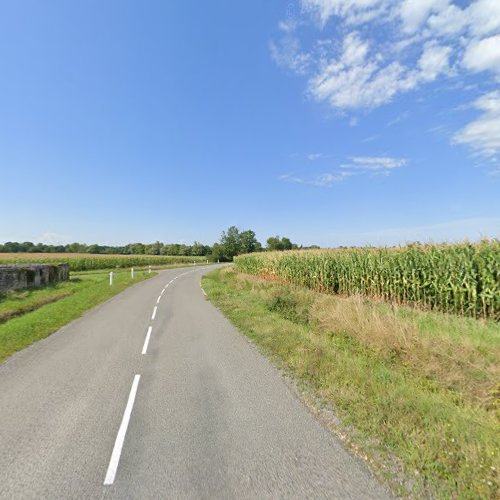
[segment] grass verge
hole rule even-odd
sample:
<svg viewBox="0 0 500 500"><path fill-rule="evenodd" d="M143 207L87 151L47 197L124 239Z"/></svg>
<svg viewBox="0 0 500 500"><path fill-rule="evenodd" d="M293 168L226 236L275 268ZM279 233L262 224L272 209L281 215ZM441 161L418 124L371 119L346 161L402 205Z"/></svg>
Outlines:
<svg viewBox="0 0 500 500"><path fill-rule="evenodd" d="M203 286L208 296L240 330L307 389L316 408L332 408L338 418L330 426L367 460L376 474L388 481L396 494L409 497L456 498L497 498L499 488L497 472L499 467L498 370L500 327L496 323L452 317L444 314L421 312L358 298L338 298L297 287L267 281L229 269L216 271L203 278Z"/></svg>
<svg viewBox="0 0 500 500"><path fill-rule="evenodd" d="M6 318L0 325L0 363L10 356L33 343L46 337L100 303L123 291L127 287L154 276L157 273L137 272L132 280L129 273L119 273L115 275L114 284L110 287L108 274L95 274L91 275L72 273L72 279L67 282L43 289L12 293L0 299L0 317Z"/></svg>

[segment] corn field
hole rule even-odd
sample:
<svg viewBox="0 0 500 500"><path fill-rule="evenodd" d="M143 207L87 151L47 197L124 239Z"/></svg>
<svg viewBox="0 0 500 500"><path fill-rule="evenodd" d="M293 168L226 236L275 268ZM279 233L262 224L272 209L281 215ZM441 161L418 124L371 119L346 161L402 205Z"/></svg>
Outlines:
<svg viewBox="0 0 500 500"><path fill-rule="evenodd" d="M374 297L401 304L414 304L430 309L467 316L500 319L500 241L492 240L475 244L465 243L450 245L413 245L397 248L370 248L273 252L243 255L235 258L235 266L240 271L273 279L279 279L326 293L350 295L359 294Z"/></svg>
<svg viewBox="0 0 500 500"><path fill-rule="evenodd" d="M0 253L0 265L5 264L46 263L44 264L57 263L68 263L70 271L82 271L106 269L150 266L159 266L173 264L192 264L193 261L200 262L206 262L207 257L181 256L130 255L82 254L50 253L49 254L27 253Z"/></svg>

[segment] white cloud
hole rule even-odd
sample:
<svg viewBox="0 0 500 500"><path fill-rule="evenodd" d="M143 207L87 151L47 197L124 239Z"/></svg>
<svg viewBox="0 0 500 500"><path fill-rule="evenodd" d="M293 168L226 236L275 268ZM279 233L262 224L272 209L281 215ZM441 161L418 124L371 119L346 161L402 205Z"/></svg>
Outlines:
<svg viewBox="0 0 500 500"><path fill-rule="evenodd" d="M318 176L309 183L319 187L331 187L332 185L342 181L354 174L347 172L340 172L338 173L325 173Z"/></svg>
<svg viewBox="0 0 500 500"><path fill-rule="evenodd" d="M271 42L270 45L271 56L277 65L283 67L287 68L298 74L306 74L310 61L310 56L300 51L300 43L297 37L287 34L278 42Z"/></svg>
<svg viewBox="0 0 500 500"><path fill-rule="evenodd" d="M271 53L276 62L305 77L307 93L314 100L326 103L341 116L346 116L350 123L357 120L356 113L372 109L389 103L401 95L443 78L463 78L466 74L485 73L478 85L486 93L491 90L491 84L500 81L500 0L473 0L467 3L457 0L297 0L302 6L301 18L280 25L284 37L279 44L271 45ZM471 123L456 135L455 142L468 144L476 151L498 151L494 136L489 130L496 131L497 116L485 111L481 117ZM308 42L310 31L302 38L302 28L312 19L320 22L315 39Z"/></svg>
<svg viewBox="0 0 500 500"><path fill-rule="evenodd" d="M429 42L424 46L424 50L418 62L419 72L419 79L426 81L434 81L440 74L448 72L449 68L449 59L452 49L449 47L438 45L433 42Z"/></svg>
<svg viewBox="0 0 500 500"><path fill-rule="evenodd" d="M353 32L346 35L343 41L343 50L340 56L325 63L320 67L319 72L309 80L309 94L318 101L328 101L332 107L340 109L372 108L390 101L397 92L413 88L417 84L414 76L409 74L403 66L396 61L384 66L379 62L384 58L378 54L368 60L370 49L368 42L361 39L359 33Z"/></svg>
<svg viewBox="0 0 500 500"><path fill-rule="evenodd" d="M279 180L287 182L302 184L306 184L318 187L331 187L332 185L342 181L355 174L349 172L341 172L329 173L325 173L308 178L304 178L288 174L280 175Z"/></svg>
<svg viewBox="0 0 500 500"><path fill-rule="evenodd" d="M439 12L448 5L448 0L404 0L401 5L400 10L400 15L403 25L404 31L408 33L415 33L420 28L433 12Z"/></svg>
<svg viewBox="0 0 500 500"><path fill-rule="evenodd" d="M470 123L457 133L454 137L454 142L468 145L475 151L485 157L500 165L500 91L494 91L482 96L472 104L478 110L482 112L479 117Z"/></svg>
<svg viewBox="0 0 500 500"><path fill-rule="evenodd" d="M389 170L404 166L408 163L408 160L403 158L393 158L383 156L385 157L355 157L351 158L352 165L343 165L343 168L355 168L367 170Z"/></svg>
<svg viewBox="0 0 500 500"><path fill-rule="evenodd" d="M454 4L450 4L435 14L431 15L428 20L428 26L431 31L439 35L451 35L462 32L468 25L468 19L466 11L462 10Z"/></svg>
<svg viewBox="0 0 500 500"><path fill-rule="evenodd" d="M315 161L323 157L323 154L321 153L312 153L307 155L307 159L310 161Z"/></svg>
<svg viewBox="0 0 500 500"><path fill-rule="evenodd" d="M414 89L422 83L434 80L441 74L448 72L449 68L450 47L439 45L434 42L428 42L424 47L415 69L409 69L399 62L395 61L382 65L384 58L381 53L376 53L370 58L370 47L367 41L361 39L359 32L351 32L343 39L342 52L338 58L329 61L321 66L318 73L309 79L309 94L318 101L328 101L333 108L344 109L374 108L391 101L396 94Z"/></svg>
<svg viewBox="0 0 500 500"><path fill-rule="evenodd" d="M338 16L347 17L352 24L354 20L361 22L366 22L371 19L375 13L380 11L380 8L385 6L385 4L390 3L385 0L302 0L302 4L305 10L310 11L319 18L323 25L333 16Z"/></svg>
<svg viewBox="0 0 500 500"><path fill-rule="evenodd" d="M375 156L350 157L350 163L338 165L336 169L332 171L311 177L305 178L287 174L281 175L278 179L287 182L305 184L321 187L330 187L335 184L341 182L354 175L389 175L392 170L406 165L408 161L402 158L395 158L384 156L381 157Z"/></svg>
<svg viewBox="0 0 500 500"><path fill-rule="evenodd" d="M280 24L284 37L280 42L271 44L271 54L276 62L308 78L307 91L315 100L328 102L333 109L342 110L370 109L388 103L401 93L415 89L444 75L450 75L457 62L463 59L461 67L472 72L487 70L497 74L500 70L500 29L500 0L478 0L463 8L450 0L300 0L304 11L319 19L325 27L333 17L336 21L334 36L328 39L325 28L321 30L317 40L307 49L301 47L299 32L301 23L292 20ZM384 39L379 36L383 29Z"/></svg>
<svg viewBox="0 0 500 500"><path fill-rule="evenodd" d="M500 34L498 35L489 37L478 41L474 41L468 46L463 59L464 66L468 69L475 72L489 70L500 74Z"/></svg>
<svg viewBox="0 0 500 500"><path fill-rule="evenodd" d="M472 33L477 36L483 36L495 33L500 30L500 2L497 0L477 0L468 7L465 14Z"/></svg>

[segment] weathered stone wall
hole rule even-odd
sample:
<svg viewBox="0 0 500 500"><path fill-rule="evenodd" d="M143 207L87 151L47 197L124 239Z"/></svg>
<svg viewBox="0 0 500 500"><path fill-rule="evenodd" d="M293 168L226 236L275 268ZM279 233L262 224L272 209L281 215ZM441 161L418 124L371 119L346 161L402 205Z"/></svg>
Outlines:
<svg viewBox="0 0 500 500"><path fill-rule="evenodd" d="M69 279L69 268L68 264L15 264L17 265L0 266L0 293L4 293L9 290L17 289L43 287L49 284L67 280Z"/></svg>

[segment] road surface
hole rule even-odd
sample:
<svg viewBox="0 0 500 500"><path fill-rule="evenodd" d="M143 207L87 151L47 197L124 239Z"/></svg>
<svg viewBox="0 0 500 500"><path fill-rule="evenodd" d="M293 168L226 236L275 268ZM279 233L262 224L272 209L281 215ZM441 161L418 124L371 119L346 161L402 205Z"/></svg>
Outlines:
<svg viewBox="0 0 500 500"><path fill-rule="evenodd" d="M168 270L123 292L47 338L22 351L0 365L0 499L44 498L48 499L247 498L387 498L385 491L370 475L364 464L349 454L295 396L276 369L205 299L199 280L210 268Z"/></svg>

